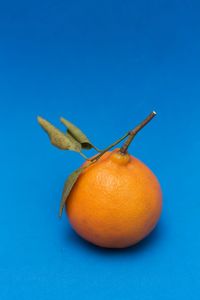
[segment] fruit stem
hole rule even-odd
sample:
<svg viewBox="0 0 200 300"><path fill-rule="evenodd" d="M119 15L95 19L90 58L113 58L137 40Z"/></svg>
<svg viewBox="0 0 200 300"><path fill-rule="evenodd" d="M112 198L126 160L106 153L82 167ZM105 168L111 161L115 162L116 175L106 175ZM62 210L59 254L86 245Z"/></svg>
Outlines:
<svg viewBox="0 0 200 300"><path fill-rule="evenodd" d="M152 112L139 124L131 131L129 132L129 136L128 138L122 146L120 150L121 153L124 154L126 153L129 146L138 132L146 125L155 117L156 113L154 110L153 112Z"/></svg>

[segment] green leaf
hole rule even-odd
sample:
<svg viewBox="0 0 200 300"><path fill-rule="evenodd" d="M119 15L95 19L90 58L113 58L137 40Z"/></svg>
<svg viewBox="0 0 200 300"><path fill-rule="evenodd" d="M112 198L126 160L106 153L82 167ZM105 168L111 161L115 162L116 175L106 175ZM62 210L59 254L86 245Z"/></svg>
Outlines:
<svg viewBox="0 0 200 300"><path fill-rule="evenodd" d="M67 199L76 181L83 170L82 166L81 168L80 168L76 170L70 175L65 183L62 195L62 197L60 205L59 215L61 218L63 210L63 209L65 205Z"/></svg>
<svg viewBox="0 0 200 300"><path fill-rule="evenodd" d="M63 133L58 129L51 124L51 123L44 119L40 117L38 117L38 122L48 135L52 144L57 147L63 150L71 150L76 152L80 152L81 150L81 144L70 135L66 135Z"/></svg>
<svg viewBox="0 0 200 300"><path fill-rule="evenodd" d="M72 134L70 135L81 144L83 149L88 149L95 148L92 143L91 143L87 137L80 129L64 118L61 117L60 120L64 125L68 128L67 133Z"/></svg>

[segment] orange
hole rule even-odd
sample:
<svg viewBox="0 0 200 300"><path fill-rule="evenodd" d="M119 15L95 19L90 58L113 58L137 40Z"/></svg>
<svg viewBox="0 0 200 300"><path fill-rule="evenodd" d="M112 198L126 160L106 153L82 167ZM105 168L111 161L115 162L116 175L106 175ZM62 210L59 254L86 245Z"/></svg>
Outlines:
<svg viewBox="0 0 200 300"><path fill-rule="evenodd" d="M115 248L124 248L135 244L148 235L154 228L161 214L162 202L162 195L160 186L158 180L152 172L146 165L136 158L128 154L121 154L117 148L114 151L105 153L97 162L85 169L76 182L69 195L66 206L67 215L71 224L74 229L81 237L94 244L102 247Z"/></svg>

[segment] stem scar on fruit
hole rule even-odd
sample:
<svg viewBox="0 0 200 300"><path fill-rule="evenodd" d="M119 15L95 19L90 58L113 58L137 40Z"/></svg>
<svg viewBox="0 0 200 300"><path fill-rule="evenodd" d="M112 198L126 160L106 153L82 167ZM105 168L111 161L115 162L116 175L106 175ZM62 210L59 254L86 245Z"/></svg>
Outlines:
<svg viewBox="0 0 200 300"><path fill-rule="evenodd" d="M73 172L68 178L64 186L60 207L59 215L61 216L65 206L70 223L75 231L83 238L96 245L109 248L124 248L136 244L150 233L158 222L162 208L162 194L159 182L151 170L142 162L128 153L128 148L138 132L152 120L155 116L157 112L153 111L140 123L132 130L127 132L119 139L103 150L98 149L79 128L64 118L60 119L66 128L65 132L61 131L46 120L38 116L38 121L41 126L47 133L52 144L60 149L78 152L85 160L84 164ZM81 151L93 149L97 150L97 154L90 159ZM108 151L124 140L126 139L121 148Z"/></svg>

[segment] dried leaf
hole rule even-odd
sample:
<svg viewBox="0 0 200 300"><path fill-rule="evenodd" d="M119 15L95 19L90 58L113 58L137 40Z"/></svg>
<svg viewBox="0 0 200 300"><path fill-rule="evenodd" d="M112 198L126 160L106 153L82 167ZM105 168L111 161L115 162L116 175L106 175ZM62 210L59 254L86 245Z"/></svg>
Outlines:
<svg viewBox="0 0 200 300"><path fill-rule="evenodd" d="M67 133L70 133L74 138L75 139L80 143L81 143L83 149L88 149L88 150L94 147L87 137L80 129L64 118L61 117L60 120L64 125L68 128Z"/></svg>
<svg viewBox="0 0 200 300"><path fill-rule="evenodd" d="M67 198L69 195L76 181L83 170L83 168L80 168L76 170L70 175L65 183L63 191L62 196L60 207L59 214L60 218L62 216L62 212L66 202Z"/></svg>
<svg viewBox="0 0 200 300"><path fill-rule="evenodd" d="M57 147L63 150L72 150L78 152L82 151L81 150L81 144L71 136L69 135L67 135L67 136L51 124L51 123L44 119L40 117L38 117L38 121L42 128L45 130L49 137L52 144Z"/></svg>
<svg viewBox="0 0 200 300"><path fill-rule="evenodd" d="M71 143L75 145L78 150L77 152L81 152L82 147L81 144L82 143L79 143L68 131L65 135L70 141Z"/></svg>

